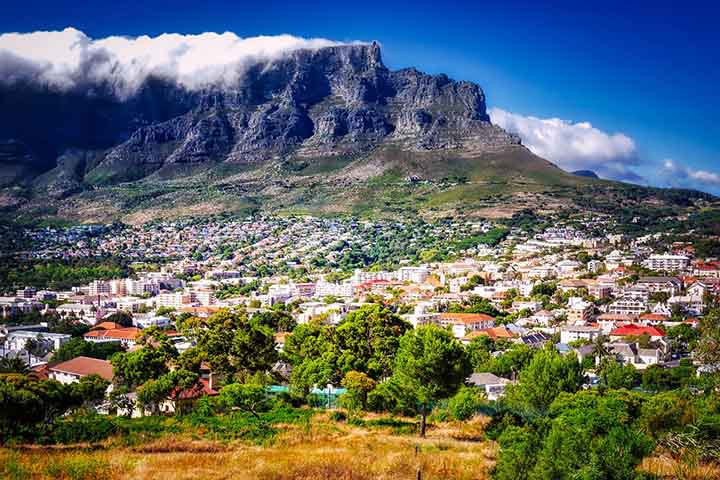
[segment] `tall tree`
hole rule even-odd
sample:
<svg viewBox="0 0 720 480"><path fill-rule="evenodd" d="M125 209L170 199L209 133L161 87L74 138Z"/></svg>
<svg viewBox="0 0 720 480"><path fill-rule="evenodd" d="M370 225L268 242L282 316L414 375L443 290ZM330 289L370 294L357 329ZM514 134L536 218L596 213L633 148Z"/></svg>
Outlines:
<svg viewBox="0 0 720 480"><path fill-rule="evenodd" d="M416 399L421 416L420 436L425 436L427 413L434 402L451 396L460 388L472 369L463 347L448 331L433 325L429 325L405 332L400 341L400 346L395 359L393 379L403 388Z"/></svg>
<svg viewBox="0 0 720 480"><path fill-rule="evenodd" d="M518 384L507 386L507 399L509 403L527 410L544 412L561 392L576 392L580 387L583 381L582 368L574 355L564 356L557 352L554 347L550 345L537 353L526 367L521 371Z"/></svg>
<svg viewBox="0 0 720 480"><path fill-rule="evenodd" d="M399 346L400 338L411 326L400 317L383 306L375 304L364 306L348 315L337 328L335 338L340 355L338 359L338 367L343 374L352 371L357 371L366 373L372 378L377 380L389 377L392 372L393 360Z"/></svg>
<svg viewBox="0 0 720 480"><path fill-rule="evenodd" d="M223 310L206 319L196 318L186 322L186 329L189 335L196 339L197 347L205 360L209 362L213 369L222 373L244 379L256 373L270 370L279 358L275 345L274 330L258 321L250 318L245 310Z"/></svg>

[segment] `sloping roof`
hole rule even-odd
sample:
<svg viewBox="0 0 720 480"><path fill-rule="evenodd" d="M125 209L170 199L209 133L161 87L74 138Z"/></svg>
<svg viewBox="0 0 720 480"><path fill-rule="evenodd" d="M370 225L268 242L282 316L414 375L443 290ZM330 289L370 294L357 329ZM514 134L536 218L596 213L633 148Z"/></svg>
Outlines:
<svg viewBox="0 0 720 480"><path fill-rule="evenodd" d="M494 339L499 338L514 338L516 335L503 326L498 326L500 327L496 327L479 330L478 333L487 335Z"/></svg>
<svg viewBox="0 0 720 480"><path fill-rule="evenodd" d="M442 313L440 316L441 319L455 321L459 323L469 324L488 321L494 321L494 317L485 314L477 313Z"/></svg>
<svg viewBox="0 0 720 480"><path fill-rule="evenodd" d="M107 330L118 329L123 328L120 324L113 322L108 321L104 321L95 325L91 330Z"/></svg>
<svg viewBox="0 0 720 480"><path fill-rule="evenodd" d="M52 372L56 372L65 373L82 376L96 374L109 381L113 379L113 370L112 365L109 361L81 356L70 360L54 365L48 369Z"/></svg>
<svg viewBox="0 0 720 480"><path fill-rule="evenodd" d="M192 399L199 398L203 396L214 396L219 394L216 390L210 388L208 379L201 379L191 388L183 390L177 394L177 387L171 394L172 397L175 397L179 400L187 400Z"/></svg>
<svg viewBox="0 0 720 480"><path fill-rule="evenodd" d="M664 332L657 327L637 325L638 324L627 324L629 325L624 325L613 330L610 333L611 336L630 336L641 335L646 334L650 336L665 336Z"/></svg>
<svg viewBox="0 0 720 480"><path fill-rule="evenodd" d="M482 373L474 373L467 379L467 383L472 385L479 386L489 385L508 384L512 382L507 379L497 376L491 373L484 372Z"/></svg>
<svg viewBox="0 0 720 480"><path fill-rule="evenodd" d="M105 330L95 330L88 332L83 336L86 338L99 339L134 340L139 335L141 331L138 327L128 327L124 328Z"/></svg>

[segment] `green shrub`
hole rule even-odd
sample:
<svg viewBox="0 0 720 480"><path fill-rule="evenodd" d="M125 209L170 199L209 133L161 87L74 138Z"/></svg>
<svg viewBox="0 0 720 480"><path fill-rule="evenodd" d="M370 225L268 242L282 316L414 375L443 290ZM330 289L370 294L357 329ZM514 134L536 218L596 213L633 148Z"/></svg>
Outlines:
<svg viewBox="0 0 720 480"><path fill-rule="evenodd" d="M346 421L347 417L345 413L341 411L333 411L330 415L330 420L336 422L341 422Z"/></svg>
<svg viewBox="0 0 720 480"><path fill-rule="evenodd" d="M475 387L462 387L450 400L448 404L448 410L454 419L460 421L469 419L477 413L484 402L482 394Z"/></svg>
<svg viewBox="0 0 720 480"><path fill-rule="evenodd" d="M108 462L103 460L88 458L68 458L62 459L48 465L45 469L45 474L51 478L61 478L71 480L104 480L112 476L111 468Z"/></svg>
<svg viewBox="0 0 720 480"><path fill-rule="evenodd" d="M117 425L111 417L104 416L94 413L88 414L86 413L61 419L54 423L50 437L51 443L58 443L67 444L85 442L99 442L117 433L119 430Z"/></svg>

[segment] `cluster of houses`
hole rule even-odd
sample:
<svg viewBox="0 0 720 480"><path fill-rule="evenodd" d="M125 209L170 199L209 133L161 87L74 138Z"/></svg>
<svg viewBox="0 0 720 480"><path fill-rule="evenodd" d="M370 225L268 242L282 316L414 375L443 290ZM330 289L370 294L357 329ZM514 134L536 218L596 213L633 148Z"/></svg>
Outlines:
<svg viewBox="0 0 720 480"><path fill-rule="evenodd" d="M558 350L576 353L581 359L592 354L592 346L599 338L618 361L642 369L652 365L672 366L677 359L665 337L667 329L684 323L696 328L709 303L720 295L720 261L694 258L691 245L669 243L660 254L647 238L630 239L620 235L589 237L574 228L558 226L531 237L514 232L497 247L477 245L458 253L456 261L415 264L400 258L396 269L357 269L349 275L333 275L309 263L319 252L333 259L343 252L343 248L327 249L330 243L351 241L356 223L313 219L246 221L224 224L187 225L169 224L115 233L112 238L93 232L93 236L73 243L107 252L127 249L132 252L163 247L162 255L181 259L166 262L159 271L140 272L136 277L94 281L65 291L36 290L25 286L12 296L0 297L0 311L7 324L0 332L2 355L25 359L32 367L46 367L49 377L68 382L92 371L106 378L111 372L103 361L80 358L47 367L49 353L71 339L69 335L49 333L42 323L34 326L12 325L12 319L22 312L38 311L76 320L92 328L83 337L90 342L116 342L131 350L143 328L156 327L168 330L179 350L191 347L193 341L174 332L173 315L209 316L223 308L241 305L252 310L272 307L278 303L294 304L290 312L299 325L317 319L336 326L349 313L370 301L382 301L395 309L414 327L431 324L449 329L457 339L466 344L483 335L537 348L553 341ZM498 397L509 380L483 373L474 375L471 382L486 390L487 397ZM302 267L306 273L301 281L286 270L274 275L251 275L260 263L276 264L282 260L290 270ZM458 306L479 300L507 314L501 319L483 313L455 313ZM217 298L216 294L226 286L257 285L246 293ZM120 311L132 315L132 326L112 325L107 319ZM488 231L489 224L463 226L462 233ZM192 249L202 247L216 253L197 258ZM39 255L49 255L56 244L46 241ZM434 234L444 235L454 224L435 227ZM291 331L275 336L280 350ZM238 250L222 249L229 239L238 242ZM537 286L552 285L552 294L539 294ZM383 229L371 224L362 227L375 233ZM30 338L35 348L26 348Z"/></svg>

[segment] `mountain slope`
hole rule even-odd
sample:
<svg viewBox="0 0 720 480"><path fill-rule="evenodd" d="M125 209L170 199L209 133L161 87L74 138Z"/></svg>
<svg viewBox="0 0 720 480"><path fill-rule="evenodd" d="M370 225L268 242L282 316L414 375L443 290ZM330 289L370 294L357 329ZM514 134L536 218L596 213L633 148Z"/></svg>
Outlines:
<svg viewBox="0 0 720 480"><path fill-rule="evenodd" d="M278 60L251 65L233 86L187 90L168 80L151 77L130 97L115 96L111 85L81 85L67 92L29 84L0 86L0 184L0 207L13 216L58 217L84 221L128 220L139 221L180 215L255 210L404 215L408 212L437 215L465 210L486 214L505 214L541 202L547 209L564 206L551 196L576 195L588 184L622 190L618 185L568 174L522 147L518 138L489 123L483 90L476 84L452 80L444 75L428 75L411 68L392 72L383 65L377 43L295 51Z"/></svg>

